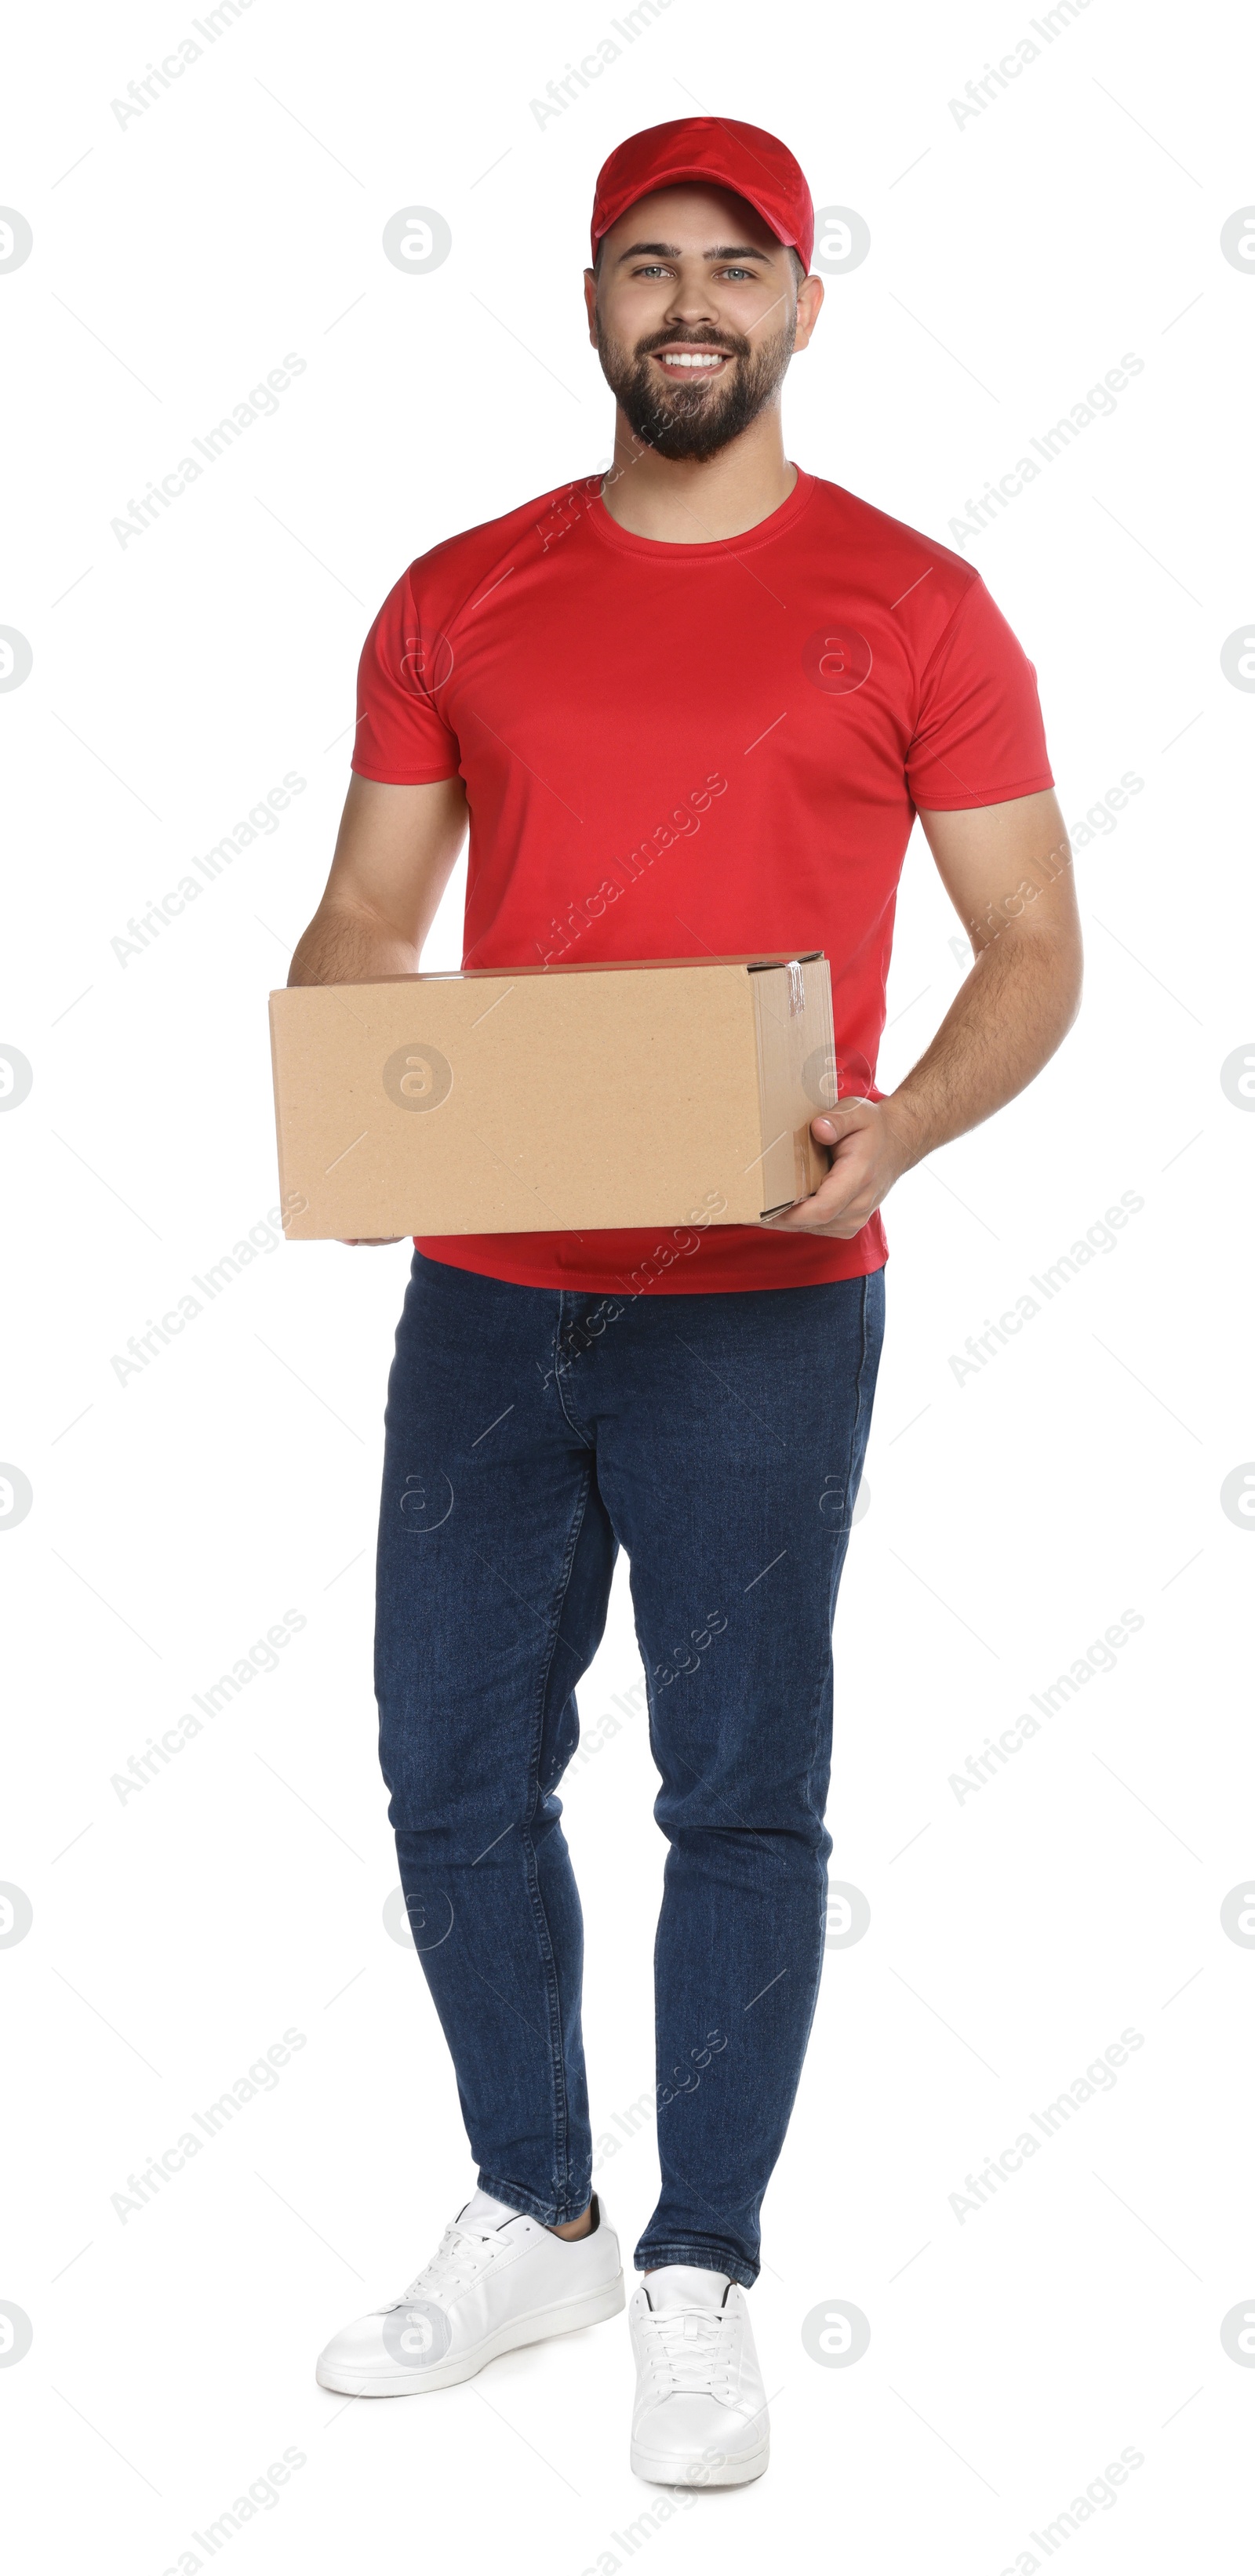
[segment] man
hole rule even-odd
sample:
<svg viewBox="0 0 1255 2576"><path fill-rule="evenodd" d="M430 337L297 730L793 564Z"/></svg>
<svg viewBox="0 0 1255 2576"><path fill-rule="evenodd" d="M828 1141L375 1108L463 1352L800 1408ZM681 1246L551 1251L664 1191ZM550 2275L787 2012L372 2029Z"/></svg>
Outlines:
<svg viewBox="0 0 1255 2576"><path fill-rule="evenodd" d="M837 1066L816 1068L814 1133L832 1162L815 1195L761 1227L719 1225L720 1138L710 1137L710 1224L676 1232L535 1233L418 1241L388 1386L375 1662L382 1758L410 1922L455 2066L478 2185L406 2296L336 2335L318 2364L323 2386L362 2395L422 2392L468 2377L499 2351L607 2317L624 2304L618 2245L595 2193L580 2021L581 1917L555 1790L578 1739L574 1688L600 1642L617 1548L627 1550L668 1855L656 1953L658 2204L636 2248L634 2469L658 2482L742 2483L766 2467L769 2430L745 2295L759 2268L759 2207L784 2137L812 2021L824 1945L833 1609L867 1438L883 1321L883 1198L906 1169L1010 1100L1052 1054L1078 1005L1079 942L1066 839L1048 768L1032 667L965 562L785 458L779 390L820 317L810 194L792 154L757 128L700 116L640 133L614 152L598 179L586 289L590 334L617 404L614 467L433 547L395 586L365 644L353 775L327 891L291 966L297 984L412 973L470 817L464 963L493 969L822 947L832 964ZM888 1098L873 1083L897 882L915 811L974 946L974 966L922 1060Z"/></svg>

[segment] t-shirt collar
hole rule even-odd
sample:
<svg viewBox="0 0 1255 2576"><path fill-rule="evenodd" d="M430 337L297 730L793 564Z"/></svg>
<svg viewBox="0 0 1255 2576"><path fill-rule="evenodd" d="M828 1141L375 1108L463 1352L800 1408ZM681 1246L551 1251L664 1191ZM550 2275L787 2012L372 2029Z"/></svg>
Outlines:
<svg viewBox="0 0 1255 2576"><path fill-rule="evenodd" d="M589 525L603 542L616 551L656 560L671 559L683 562L699 558L714 560L722 553L742 554L773 542L789 533L808 505L814 489L814 478L797 466L797 480L791 494L761 521L731 538L682 543L650 539L623 529L608 511L599 492L594 497L587 512Z"/></svg>

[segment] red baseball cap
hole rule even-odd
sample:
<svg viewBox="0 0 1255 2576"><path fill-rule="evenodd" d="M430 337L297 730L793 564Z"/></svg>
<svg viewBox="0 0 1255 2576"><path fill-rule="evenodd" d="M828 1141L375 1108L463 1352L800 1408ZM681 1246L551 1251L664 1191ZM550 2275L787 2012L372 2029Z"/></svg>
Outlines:
<svg viewBox="0 0 1255 2576"><path fill-rule="evenodd" d="M780 140L754 125L703 115L663 123L627 138L607 159L597 179L591 234L594 261L601 238L630 206L649 193L686 181L722 187L747 200L784 245L794 247L809 271L814 241L814 209L806 179L795 157Z"/></svg>

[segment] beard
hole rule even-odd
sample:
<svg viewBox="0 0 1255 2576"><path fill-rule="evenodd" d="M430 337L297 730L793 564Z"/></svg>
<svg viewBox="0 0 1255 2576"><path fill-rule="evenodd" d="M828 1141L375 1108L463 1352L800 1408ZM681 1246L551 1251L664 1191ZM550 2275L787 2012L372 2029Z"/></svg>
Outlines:
<svg viewBox="0 0 1255 2576"><path fill-rule="evenodd" d="M629 352L599 327L598 353L603 373L636 438L669 461L708 461L746 430L776 395L793 352L797 314L791 313L777 338L754 345L741 335L711 331L683 335L674 331L653 333ZM678 383L660 377L650 366L650 355L680 337L687 346L717 348L734 361L717 379Z"/></svg>

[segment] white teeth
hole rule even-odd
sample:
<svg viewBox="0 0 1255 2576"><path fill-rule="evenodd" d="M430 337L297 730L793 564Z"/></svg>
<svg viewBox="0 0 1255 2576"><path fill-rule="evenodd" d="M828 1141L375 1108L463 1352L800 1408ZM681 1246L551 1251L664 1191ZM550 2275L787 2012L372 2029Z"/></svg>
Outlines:
<svg viewBox="0 0 1255 2576"><path fill-rule="evenodd" d="M697 354L673 351L666 351L661 353L667 364L695 369L710 369L720 363L724 353L715 352L707 356Z"/></svg>

